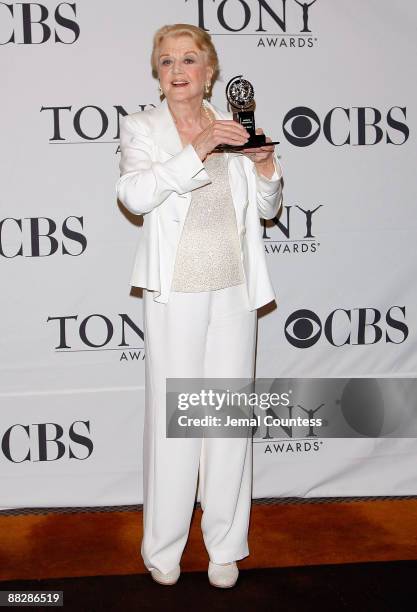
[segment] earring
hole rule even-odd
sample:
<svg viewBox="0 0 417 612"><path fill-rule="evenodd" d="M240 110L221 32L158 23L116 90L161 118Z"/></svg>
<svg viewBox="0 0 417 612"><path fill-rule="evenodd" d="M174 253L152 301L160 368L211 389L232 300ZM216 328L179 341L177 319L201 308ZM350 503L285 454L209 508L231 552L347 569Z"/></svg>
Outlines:
<svg viewBox="0 0 417 612"><path fill-rule="evenodd" d="M205 92L207 97L209 96L210 88L210 84L211 86L210 82L206 82L205 87Z"/></svg>
<svg viewBox="0 0 417 612"><path fill-rule="evenodd" d="M163 92L161 87L159 83L158 87L160 96L161 95L162 95Z"/></svg>

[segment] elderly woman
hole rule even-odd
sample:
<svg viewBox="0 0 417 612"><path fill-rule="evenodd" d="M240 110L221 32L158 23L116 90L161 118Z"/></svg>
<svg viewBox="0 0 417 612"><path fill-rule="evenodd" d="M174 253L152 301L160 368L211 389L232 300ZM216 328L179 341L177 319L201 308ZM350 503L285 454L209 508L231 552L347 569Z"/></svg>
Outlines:
<svg viewBox="0 0 417 612"><path fill-rule="evenodd" d="M145 354L145 411L143 444L144 526L141 554L154 580L162 584L175 584L180 574L180 560L188 537L198 481L202 511L201 529L209 557L208 576L212 586L232 587L239 576L236 561L249 555L247 538L251 503L252 467L252 438L167 438L166 433L166 378L254 378L257 308L273 300L275 294L268 275L261 232L260 217L270 219L277 215L282 203L281 168L272 146L227 153L212 152L220 144L243 146L249 138L246 129L206 100L219 73L217 54L208 33L192 25L178 24L163 27L155 33L152 55L153 75L158 77L162 102L157 108L128 115L120 123L121 175L117 185L117 197L132 213L144 216L130 284L143 288L143 311Z"/></svg>

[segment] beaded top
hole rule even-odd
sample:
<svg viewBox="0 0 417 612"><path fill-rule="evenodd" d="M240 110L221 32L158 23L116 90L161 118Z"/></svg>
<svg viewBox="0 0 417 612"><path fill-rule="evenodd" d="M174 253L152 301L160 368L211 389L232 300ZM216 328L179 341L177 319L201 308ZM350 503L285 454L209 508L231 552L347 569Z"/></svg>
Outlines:
<svg viewBox="0 0 417 612"><path fill-rule="evenodd" d="M171 287L171 291L195 292L219 289L239 284L245 281L241 257L240 242L237 229L236 216L229 183L226 155L222 154L213 154L205 160L205 168L212 182L192 191L191 200L180 239L176 256L173 279Z"/></svg>

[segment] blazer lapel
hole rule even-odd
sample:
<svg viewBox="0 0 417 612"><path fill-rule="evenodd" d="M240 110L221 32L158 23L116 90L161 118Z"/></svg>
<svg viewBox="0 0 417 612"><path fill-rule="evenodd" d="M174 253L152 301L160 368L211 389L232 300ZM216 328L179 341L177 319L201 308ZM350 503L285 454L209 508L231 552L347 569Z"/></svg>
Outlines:
<svg viewBox="0 0 417 612"><path fill-rule="evenodd" d="M166 99L164 99L154 112L155 121L153 133L154 140L159 147L170 155L174 155L180 152L183 148L181 140Z"/></svg>

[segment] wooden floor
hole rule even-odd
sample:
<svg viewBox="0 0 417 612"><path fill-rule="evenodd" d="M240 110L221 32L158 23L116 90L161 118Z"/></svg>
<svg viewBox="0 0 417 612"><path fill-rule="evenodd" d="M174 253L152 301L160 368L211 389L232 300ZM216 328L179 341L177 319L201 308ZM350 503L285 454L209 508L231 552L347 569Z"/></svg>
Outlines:
<svg viewBox="0 0 417 612"><path fill-rule="evenodd" d="M251 517L249 545L251 554L239 563L239 569L268 568L355 563L371 561L417 560L417 498L371 499L357 499L340 501L275 503L253 503ZM0 580L14 580L93 576L125 575L146 572L140 554L140 544L142 529L142 511L128 509L112 511L56 511L32 514L12 515L0 512ZM201 511L198 506L194 513L188 542L181 563L182 571L206 571L208 560L200 530Z"/></svg>

